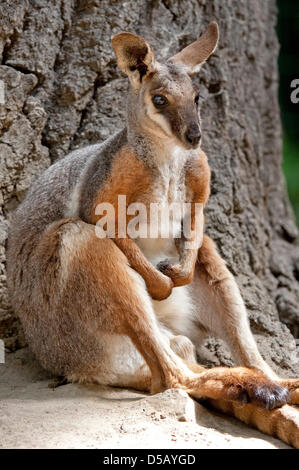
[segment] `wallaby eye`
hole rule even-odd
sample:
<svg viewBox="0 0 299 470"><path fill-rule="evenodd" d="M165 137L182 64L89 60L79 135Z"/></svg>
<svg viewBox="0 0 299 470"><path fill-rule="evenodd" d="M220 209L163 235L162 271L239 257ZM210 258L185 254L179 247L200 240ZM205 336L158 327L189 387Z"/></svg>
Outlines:
<svg viewBox="0 0 299 470"><path fill-rule="evenodd" d="M154 97L153 95L152 101L154 105L156 108L160 108L165 107L168 103L168 102L167 98L162 95L155 95Z"/></svg>

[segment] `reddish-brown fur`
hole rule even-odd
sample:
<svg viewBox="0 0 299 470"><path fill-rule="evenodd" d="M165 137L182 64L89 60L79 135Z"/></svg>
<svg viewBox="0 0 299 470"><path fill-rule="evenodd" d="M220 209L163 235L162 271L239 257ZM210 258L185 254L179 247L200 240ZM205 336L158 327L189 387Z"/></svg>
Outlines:
<svg viewBox="0 0 299 470"><path fill-rule="evenodd" d="M286 403L299 405L299 380L279 379L260 356L246 320L246 311L235 281L219 254L213 241L203 233L204 223L203 215L197 223L193 210L191 226L196 232L197 247L188 248L188 239L181 237L177 245L179 260L175 266L163 260L156 266L149 261L133 239L119 237L117 231L118 213L117 209L118 195L126 195L128 205L132 202L143 202L147 208L154 200L153 185L163 188L163 167L168 177L168 198L173 175L169 176L172 170L184 175L185 202L207 204L210 190L210 171L206 155L197 148L199 140L191 142L187 138L188 127L199 135L199 115L194 103L194 89L188 75L210 55L217 44L218 26L212 23L204 37L171 59L183 65L179 67L170 64L162 70L160 79L152 49L145 40L130 33L122 33L112 40L120 68L128 75L132 85L130 132L147 144L137 151L135 140L127 141L109 154L112 162L104 182L92 188L93 203L82 204L91 210L84 218L60 216L65 209L53 207L65 192L65 179L52 200L52 187L48 188L48 179L41 180L42 196L37 185L19 210L8 242L8 277L14 307L20 317L30 345L44 367L73 381L102 383L155 392L168 388L183 388L193 397L209 399L214 406L271 435L276 435L291 445L299 446L299 419L295 409L287 405L277 410L264 410L263 407L274 408ZM208 370L197 364L192 341L166 323L168 334L162 329L152 299L167 299L177 286L192 286L193 301L199 310L198 322L194 321L190 336L205 330L224 338L242 367L229 368L219 367ZM176 73L176 85L183 90L172 102L171 112L160 113L152 108L148 98L152 81L166 83L171 92L169 73ZM116 233L113 239L96 237L95 226L99 220L96 209L101 202L113 204L116 217ZM113 360L122 346L140 367L133 373L114 370ZM137 109L140 89L145 95L143 106L148 108L144 115ZM52 186L61 173L53 167L49 169ZM179 147L178 169L173 170L171 159ZM88 181L80 194L79 200L84 202L88 187ZM180 167L180 157L186 158L185 166ZM126 216L127 225L132 217ZM150 148L149 155L143 150ZM98 164L104 156L100 154Z"/></svg>
<svg viewBox="0 0 299 470"><path fill-rule="evenodd" d="M286 419L282 411L260 411L259 395L255 395L257 390L270 388L274 386L263 375L244 368L229 369L225 368L217 368L205 373L200 380L174 375L173 370L169 377L159 359L153 361L149 358L155 357L155 350L148 349L148 338L142 338L142 328L136 335L136 321L142 321L142 315L134 298L128 283L123 292L121 301L130 303L137 316L131 320L134 324L134 328L130 328L130 320L124 317L125 309L120 309L118 318L123 320L126 325L124 332L129 335L137 348L145 357L153 376L157 374L164 377L163 382L159 387L178 387L186 389L193 396L209 398L212 404L219 409L235 415L251 425L257 425L269 434L281 437L297 446L298 437L296 432L293 440L285 430L289 428L296 431L296 419L288 419L289 425L277 426L277 421L284 423ZM118 194L126 194L128 203L138 200L148 206L151 201L151 190L152 176L146 167L137 157L131 149L124 147L116 156L110 178L98 194L93 208L93 214L97 204L108 201L113 204L117 214L117 202L116 198ZM227 271L223 261L219 256L211 239L204 234L202 247L198 250L190 250L181 266L163 266L163 273L172 279L173 287L190 283L194 276L194 271L196 264L200 275L205 277L214 289L221 288L221 282L226 280ZM164 284L160 272L149 263L133 240L127 239L116 239L115 242L127 258L130 264L146 281L147 288L153 298L162 298L167 297L172 286ZM200 149L199 157L186 171L186 186L190 189L193 196L192 202L207 203L210 191L210 170L206 155ZM290 402L298 404L298 381L280 380L281 385L288 386L292 392ZM146 374L141 381L136 377L135 387L142 389L148 389L150 382ZM204 367L187 362L188 367L194 372L203 374ZM112 284L120 285L121 273L116 279L112 279ZM240 401L242 408L237 405L227 405L227 402ZM92 222L97 223L97 217L92 214ZM117 276L117 264L112 272ZM247 401L251 401L255 404L246 405ZM131 217L127 216L127 223ZM260 418L264 423L260 425ZM95 272L99 273L98 267Z"/></svg>

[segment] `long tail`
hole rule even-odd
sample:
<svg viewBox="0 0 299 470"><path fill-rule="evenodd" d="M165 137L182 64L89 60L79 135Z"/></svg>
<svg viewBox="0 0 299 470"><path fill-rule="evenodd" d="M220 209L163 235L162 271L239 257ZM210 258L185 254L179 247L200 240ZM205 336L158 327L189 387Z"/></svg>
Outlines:
<svg viewBox="0 0 299 470"><path fill-rule="evenodd" d="M271 410L267 410L254 404L250 403L243 405L236 402L220 399L207 398L206 401L214 407L224 413L235 417L250 426L255 428L268 435L279 438L284 442L298 449L299 449L299 379L282 379L278 378L277 383L282 386L287 387L290 392L290 404L286 404L278 408ZM184 361L191 370L196 373L201 373L208 370L201 365Z"/></svg>
<svg viewBox="0 0 299 470"><path fill-rule="evenodd" d="M299 450L299 407L295 406L285 405L279 408L272 410L266 410L251 404L241 406L232 402L221 400L214 400L210 399L209 402L217 409L225 413L233 416L250 426L256 428L266 434L277 438Z"/></svg>

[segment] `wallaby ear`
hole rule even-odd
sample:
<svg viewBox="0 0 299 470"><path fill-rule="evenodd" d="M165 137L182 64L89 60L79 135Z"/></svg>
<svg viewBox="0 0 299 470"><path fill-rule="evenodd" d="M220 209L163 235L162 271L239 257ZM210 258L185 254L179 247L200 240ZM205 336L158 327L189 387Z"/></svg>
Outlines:
<svg viewBox="0 0 299 470"><path fill-rule="evenodd" d="M219 30L218 26L216 22L211 22L208 27L204 34L197 40L169 59L169 60L173 62L182 64L188 69L188 73L192 74L199 70L201 66L216 49L219 37Z"/></svg>
<svg viewBox="0 0 299 470"><path fill-rule="evenodd" d="M154 71L156 66L156 61L152 47L141 37L131 33L120 33L113 37L112 42L112 46L116 56L118 65L123 72L128 75L128 76L134 89L138 89L142 81L143 77Z"/></svg>

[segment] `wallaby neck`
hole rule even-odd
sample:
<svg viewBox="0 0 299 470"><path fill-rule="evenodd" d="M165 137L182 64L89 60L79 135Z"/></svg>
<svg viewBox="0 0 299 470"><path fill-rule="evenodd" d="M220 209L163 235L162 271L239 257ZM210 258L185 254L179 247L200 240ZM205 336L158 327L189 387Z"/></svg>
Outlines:
<svg viewBox="0 0 299 470"><path fill-rule="evenodd" d="M190 155L190 150L187 150L177 144L174 138L160 137L154 136L149 133L141 131L129 125L127 127L127 135L128 143L135 151L139 159L145 163L151 169L159 172L164 171L165 167L173 168L177 171L182 169Z"/></svg>

